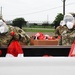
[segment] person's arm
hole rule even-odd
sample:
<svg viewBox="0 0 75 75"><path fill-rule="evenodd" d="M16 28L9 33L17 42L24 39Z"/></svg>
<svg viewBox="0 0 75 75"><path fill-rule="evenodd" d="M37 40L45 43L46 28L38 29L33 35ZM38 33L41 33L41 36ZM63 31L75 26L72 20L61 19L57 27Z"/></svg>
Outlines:
<svg viewBox="0 0 75 75"><path fill-rule="evenodd" d="M56 39L58 37L59 33L59 28L58 26L55 30L55 35L54 35Z"/></svg>

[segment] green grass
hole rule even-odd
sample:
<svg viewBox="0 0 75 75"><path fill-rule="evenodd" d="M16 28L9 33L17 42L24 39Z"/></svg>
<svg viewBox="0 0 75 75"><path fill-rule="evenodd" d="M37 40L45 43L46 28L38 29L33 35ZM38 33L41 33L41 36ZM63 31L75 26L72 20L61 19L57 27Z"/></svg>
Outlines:
<svg viewBox="0 0 75 75"><path fill-rule="evenodd" d="M22 29L26 32L54 32L55 30L56 29L52 29L42 28L24 28Z"/></svg>

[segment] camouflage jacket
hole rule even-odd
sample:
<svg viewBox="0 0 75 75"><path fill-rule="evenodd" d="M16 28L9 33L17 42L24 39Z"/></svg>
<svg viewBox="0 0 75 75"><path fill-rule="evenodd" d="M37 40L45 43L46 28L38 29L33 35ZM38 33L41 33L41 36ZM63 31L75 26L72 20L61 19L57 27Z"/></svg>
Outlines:
<svg viewBox="0 0 75 75"><path fill-rule="evenodd" d="M60 41L62 41L62 44L60 45L64 45L67 46L72 45L72 44L75 39L75 29L71 29L73 30L68 30L64 33L62 33L62 37Z"/></svg>
<svg viewBox="0 0 75 75"><path fill-rule="evenodd" d="M14 40L18 40L21 45L26 45L30 42L30 38L23 30L18 27L8 26L9 27L9 31L5 33L3 33L1 34L0 32L0 46L8 45L7 46ZM15 32L15 34L14 38L12 38L14 37L9 34L13 31Z"/></svg>
<svg viewBox="0 0 75 75"><path fill-rule="evenodd" d="M62 26L58 26L55 31L55 36L58 36L62 34L64 30L65 30L69 29L65 26L61 27Z"/></svg>

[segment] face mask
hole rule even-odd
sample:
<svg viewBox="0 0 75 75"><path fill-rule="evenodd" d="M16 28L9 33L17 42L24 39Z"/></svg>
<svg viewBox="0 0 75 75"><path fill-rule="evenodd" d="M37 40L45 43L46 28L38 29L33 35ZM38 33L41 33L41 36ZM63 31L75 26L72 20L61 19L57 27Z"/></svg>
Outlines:
<svg viewBox="0 0 75 75"><path fill-rule="evenodd" d="M64 17L64 21L67 25L67 22L74 22L74 17L70 14L66 14Z"/></svg>
<svg viewBox="0 0 75 75"><path fill-rule="evenodd" d="M8 31L8 28L6 24L5 23L1 26L0 27L0 33L4 33Z"/></svg>
<svg viewBox="0 0 75 75"><path fill-rule="evenodd" d="M68 29L72 29L73 27L73 23L71 22L67 22L67 24L66 24L68 28Z"/></svg>
<svg viewBox="0 0 75 75"><path fill-rule="evenodd" d="M64 26L65 24L66 23L62 20L60 23L61 26Z"/></svg>
<svg viewBox="0 0 75 75"><path fill-rule="evenodd" d="M3 21L1 19L0 21L0 26L4 25L3 24Z"/></svg>

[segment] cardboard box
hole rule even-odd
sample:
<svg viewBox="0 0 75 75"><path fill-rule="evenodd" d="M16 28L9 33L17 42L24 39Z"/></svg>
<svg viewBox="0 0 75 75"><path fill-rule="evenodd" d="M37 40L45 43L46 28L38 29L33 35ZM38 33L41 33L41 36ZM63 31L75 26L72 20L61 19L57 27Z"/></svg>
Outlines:
<svg viewBox="0 0 75 75"><path fill-rule="evenodd" d="M58 45L59 41L58 39L54 40L37 40L31 39L30 45Z"/></svg>

